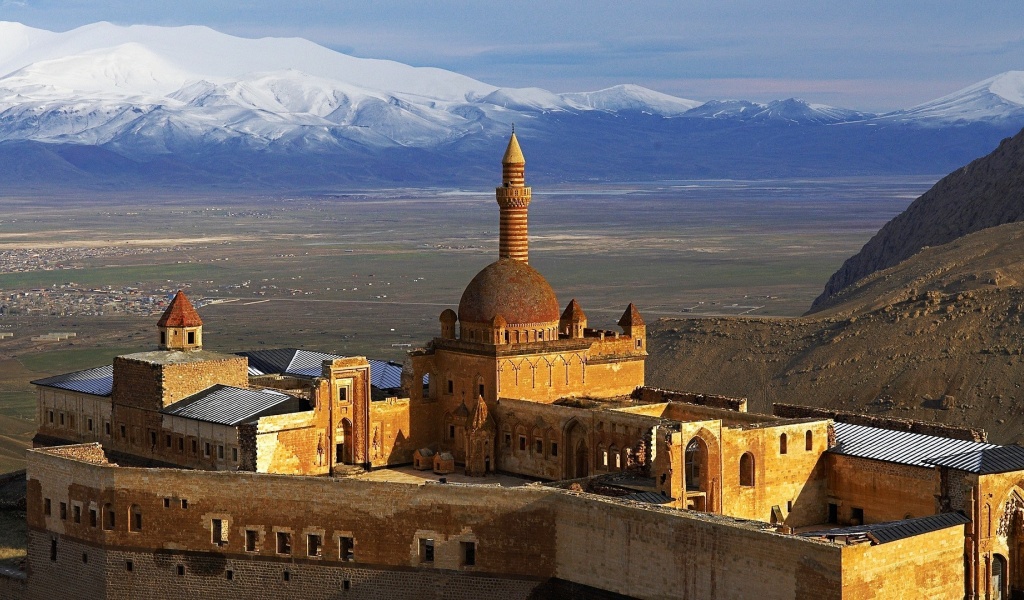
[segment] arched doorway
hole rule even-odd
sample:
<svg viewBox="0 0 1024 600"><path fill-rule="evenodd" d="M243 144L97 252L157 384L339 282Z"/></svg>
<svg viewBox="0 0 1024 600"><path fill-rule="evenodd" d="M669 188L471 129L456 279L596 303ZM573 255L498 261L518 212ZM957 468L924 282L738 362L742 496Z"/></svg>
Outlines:
<svg viewBox="0 0 1024 600"><path fill-rule="evenodd" d="M345 464L353 464L352 453L353 436L352 429L352 421L346 418L341 421L342 428L341 435L336 448L336 461Z"/></svg>
<svg viewBox="0 0 1024 600"><path fill-rule="evenodd" d="M587 477L589 474L589 454L588 447L585 441L579 440L575 449L575 464L573 478L578 478Z"/></svg>
<svg viewBox="0 0 1024 600"><path fill-rule="evenodd" d="M712 472L710 465L710 450L707 442L698 435L692 438L687 444L684 450L684 485L686 498L684 507L690 510L715 512Z"/></svg>
<svg viewBox="0 0 1024 600"><path fill-rule="evenodd" d="M589 447L586 428L576 420L572 418L563 430L563 444L565 458L563 464L564 477L570 479L588 477L590 469Z"/></svg>
<svg viewBox="0 0 1024 600"><path fill-rule="evenodd" d="M991 578L991 600L1003 600L1008 598L1007 589L1007 562L1005 558L998 554L993 554Z"/></svg>

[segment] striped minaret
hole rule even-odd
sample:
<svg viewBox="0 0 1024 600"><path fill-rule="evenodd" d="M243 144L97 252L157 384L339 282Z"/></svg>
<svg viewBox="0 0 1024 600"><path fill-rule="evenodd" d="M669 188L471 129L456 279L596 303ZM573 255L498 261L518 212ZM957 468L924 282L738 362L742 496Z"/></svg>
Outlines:
<svg viewBox="0 0 1024 600"><path fill-rule="evenodd" d="M502 159L503 183L501 187L496 188L496 197L500 210L500 228L499 257L523 261L528 263L528 236L527 215L532 193L531 188L526 186L524 176L525 160L513 129L506 151Z"/></svg>

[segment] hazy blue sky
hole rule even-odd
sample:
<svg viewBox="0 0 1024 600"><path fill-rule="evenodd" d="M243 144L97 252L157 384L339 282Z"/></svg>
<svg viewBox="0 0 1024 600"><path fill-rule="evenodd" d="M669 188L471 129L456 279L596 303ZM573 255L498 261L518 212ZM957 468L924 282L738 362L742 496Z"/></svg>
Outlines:
<svg viewBox="0 0 1024 600"><path fill-rule="evenodd" d="M499 86L539 86L556 92L593 90L619 83L634 83L691 99L734 98L765 100L798 96L807 100L866 110L902 108L925 101L1007 70L1024 70L1024 0L863 0L824 2L819 0L651 1L589 1L521 0L515 2L402 0L389 1L239 0L0 0L0 19L61 31L96 21L166 25L198 24L245 37L301 36L345 53L450 69Z"/></svg>

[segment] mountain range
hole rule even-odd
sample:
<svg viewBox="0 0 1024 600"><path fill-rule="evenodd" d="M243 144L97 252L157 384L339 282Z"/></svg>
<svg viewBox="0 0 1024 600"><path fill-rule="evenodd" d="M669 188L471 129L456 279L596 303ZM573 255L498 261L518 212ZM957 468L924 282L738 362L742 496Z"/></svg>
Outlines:
<svg viewBox="0 0 1024 600"><path fill-rule="evenodd" d="M203 27L118 26L101 22L61 33L0 21L0 184L6 187L184 185L326 188L346 184L439 185L493 180L494 158L514 122L531 160L531 177L544 181L726 177L765 177L940 173L988 151L1024 125L1024 72L1008 72L918 107L880 115L790 99L761 103L739 100L692 101L629 84L592 92L554 93L538 88L500 88L450 71L349 56L298 38L241 39Z"/></svg>

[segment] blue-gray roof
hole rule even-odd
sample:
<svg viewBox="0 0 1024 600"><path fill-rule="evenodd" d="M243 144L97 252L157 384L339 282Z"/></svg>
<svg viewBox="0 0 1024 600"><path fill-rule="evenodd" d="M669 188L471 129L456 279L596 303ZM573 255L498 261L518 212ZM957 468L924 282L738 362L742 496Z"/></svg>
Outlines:
<svg viewBox="0 0 1024 600"><path fill-rule="evenodd" d="M312 378L321 376L323 362L346 357L340 355L289 348L241 352L236 354L249 358L249 374L253 376L276 374ZM368 359L371 369L371 385L382 390L401 388L402 365L397 362ZM423 383L427 384L428 378L424 375Z"/></svg>
<svg viewBox="0 0 1024 600"><path fill-rule="evenodd" d="M928 467L933 465L928 461L952 455L988 449L998 448L997 445L957 439L837 422L834 425L837 444L830 451L835 453L908 465Z"/></svg>
<svg viewBox="0 0 1024 600"><path fill-rule="evenodd" d="M79 371L31 381L32 384L100 396L108 396L112 395L113 373L113 365L109 365L101 367Z"/></svg>
<svg viewBox="0 0 1024 600"><path fill-rule="evenodd" d="M952 512L929 516L896 521L839 528L823 531L807 532L800 535L807 537L820 537L832 540L841 537L865 538L876 544L882 544L965 524L970 522L969 518L959 512Z"/></svg>
<svg viewBox="0 0 1024 600"><path fill-rule="evenodd" d="M236 425L255 420L264 416L296 412L306 409L301 399L273 390L240 388L218 384L166 407L160 412L186 418L228 425Z"/></svg>
<svg viewBox="0 0 1024 600"><path fill-rule="evenodd" d="M978 474L990 474L1024 470L1024 447L1012 445L970 451L964 453L925 460L927 464L952 468Z"/></svg>

